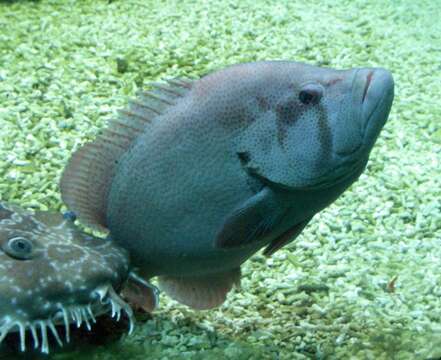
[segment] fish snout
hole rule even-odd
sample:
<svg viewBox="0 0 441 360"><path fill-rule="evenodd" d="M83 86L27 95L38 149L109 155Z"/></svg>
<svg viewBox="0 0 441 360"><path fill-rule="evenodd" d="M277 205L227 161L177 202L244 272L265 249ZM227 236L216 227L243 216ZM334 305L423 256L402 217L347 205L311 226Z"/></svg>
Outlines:
<svg viewBox="0 0 441 360"><path fill-rule="evenodd" d="M394 96L394 81L391 72L382 68L364 68L358 70L356 77L355 84L357 88L357 92L360 98L361 110L361 132L366 142L372 145L385 123L388 117Z"/></svg>

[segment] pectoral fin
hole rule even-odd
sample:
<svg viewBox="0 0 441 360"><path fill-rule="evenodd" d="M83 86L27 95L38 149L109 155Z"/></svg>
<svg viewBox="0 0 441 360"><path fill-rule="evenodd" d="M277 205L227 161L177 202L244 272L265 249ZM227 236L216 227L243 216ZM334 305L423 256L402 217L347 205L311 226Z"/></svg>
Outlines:
<svg viewBox="0 0 441 360"><path fill-rule="evenodd" d="M137 275L135 273L131 272L128 279L121 292L122 296L135 308L141 309L146 312L151 313L156 308L158 304L159 290L148 282Z"/></svg>
<svg viewBox="0 0 441 360"><path fill-rule="evenodd" d="M285 213L286 206L276 193L268 187L264 187L261 191L249 199L241 206L234 211L226 219L216 238L215 245L220 248L225 248L236 247L246 245L260 240L270 233L279 222Z"/></svg>
<svg viewBox="0 0 441 360"><path fill-rule="evenodd" d="M303 230L312 218L313 217L309 217L309 218L297 224L277 238L275 239L268 245L264 251L264 255L269 256L271 255L284 246L296 238Z"/></svg>

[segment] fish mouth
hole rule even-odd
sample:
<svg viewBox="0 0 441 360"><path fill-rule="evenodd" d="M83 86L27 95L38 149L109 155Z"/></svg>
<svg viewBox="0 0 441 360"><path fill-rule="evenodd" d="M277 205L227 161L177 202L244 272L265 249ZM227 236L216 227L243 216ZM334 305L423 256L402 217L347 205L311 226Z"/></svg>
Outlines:
<svg viewBox="0 0 441 360"><path fill-rule="evenodd" d="M92 329L92 324L96 322L96 317L103 314L108 313L118 322L121 318L121 314L125 313L129 321L129 334L133 333L134 323L134 316L131 308L115 291L112 285L103 285L96 288L91 294L89 304L73 305L64 305L57 302L55 312L49 317L31 320L27 319L21 319L14 315L4 315L0 320L0 345L9 333L18 332L20 341L20 351L26 351L26 333L30 332L33 342L34 349L40 349L41 353L49 354L49 332L61 348L64 344L55 325L64 325L64 339L65 343L70 343L70 326L73 322L79 329L84 323L88 331Z"/></svg>
<svg viewBox="0 0 441 360"><path fill-rule="evenodd" d="M357 77L357 81L363 89L361 97L361 119L362 123L361 130L362 137L365 143L371 144L370 138L376 139L380 131L383 127L388 117L391 107L394 95L394 81L392 75L388 70L381 68L373 68L369 69L362 69L358 71Z"/></svg>

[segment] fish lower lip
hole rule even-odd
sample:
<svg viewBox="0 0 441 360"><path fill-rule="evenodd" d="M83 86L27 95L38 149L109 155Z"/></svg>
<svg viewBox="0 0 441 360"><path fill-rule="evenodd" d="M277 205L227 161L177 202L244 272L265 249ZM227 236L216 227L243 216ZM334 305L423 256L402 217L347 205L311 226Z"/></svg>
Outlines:
<svg viewBox="0 0 441 360"><path fill-rule="evenodd" d="M322 176L321 178L326 178L333 174L338 176L334 176L329 180L325 179L325 180L320 181L320 179L313 185L306 187L302 188L302 190L321 190L335 186L344 181L358 172L365 166L367 160L363 158L359 158L358 160L354 161L349 165L346 164L347 170L342 172L340 171L342 167L340 167Z"/></svg>

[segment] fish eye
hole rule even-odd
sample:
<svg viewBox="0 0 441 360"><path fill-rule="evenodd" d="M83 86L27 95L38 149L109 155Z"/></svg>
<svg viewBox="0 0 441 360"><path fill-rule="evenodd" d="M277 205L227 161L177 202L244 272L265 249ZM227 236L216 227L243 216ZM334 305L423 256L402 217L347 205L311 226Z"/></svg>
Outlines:
<svg viewBox="0 0 441 360"><path fill-rule="evenodd" d="M75 212L71 211L65 211L67 212L63 213L63 218L68 220L72 222L76 222L75 221L77 218L77 216Z"/></svg>
<svg viewBox="0 0 441 360"><path fill-rule="evenodd" d="M25 260L30 258L32 254L33 249L33 245L31 241L23 237L15 237L8 240L6 245L3 249L8 255L16 259L21 260Z"/></svg>
<svg viewBox="0 0 441 360"><path fill-rule="evenodd" d="M312 104L317 104L320 100L322 96L323 92L322 87L316 84L306 84L299 93L299 99L301 103L305 105Z"/></svg>

